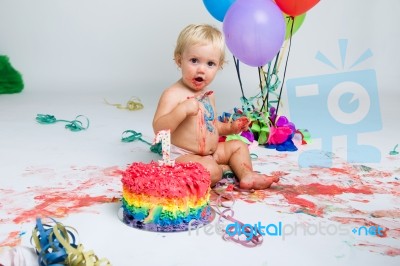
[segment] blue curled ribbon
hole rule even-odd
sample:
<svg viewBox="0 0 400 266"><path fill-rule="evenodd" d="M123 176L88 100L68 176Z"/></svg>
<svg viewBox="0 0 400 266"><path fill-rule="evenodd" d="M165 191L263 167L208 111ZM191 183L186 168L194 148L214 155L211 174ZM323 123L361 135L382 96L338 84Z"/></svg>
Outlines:
<svg viewBox="0 0 400 266"><path fill-rule="evenodd" d="M40 266L49 266L47 265L56 266L60 266L65 265L64 262L67 259L68 255L65 249L62 245L54 235L52 226L47 224L43 224L40 218L36 218L36 226L33 231L33 234L31 238L35 243L35 247L38 258L38 262ZM63 230L62 234L65 239L71 237L72 241L71 246L76 247L75 240L75 236L71 232L67 230ZM50 218L54 223L58 223L54 219Z"/></svg>
<svg viewBox="0 0 400 266"><path fill-rule="evenodd" d="M35 227L31 238L31 242L34 241L35 245L35 250L38 255L38 262L40 266L62 266L66 265L77 266L98 266L102 265L109 266L112 264L105 258L100 259L91 251L84 251L82 244L77 244L74 234L66 228L73 229L76 234L77 232L75 229L64 225L51 218L50 219L54 222L53 226L47 224L43 224L40 218L37 218Z"/></svg>

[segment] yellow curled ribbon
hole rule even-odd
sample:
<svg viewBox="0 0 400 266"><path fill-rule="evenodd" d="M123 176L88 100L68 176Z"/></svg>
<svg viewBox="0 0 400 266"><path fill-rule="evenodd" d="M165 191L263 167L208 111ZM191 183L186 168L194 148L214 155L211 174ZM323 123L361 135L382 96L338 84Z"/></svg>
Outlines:
<svg viewBox="0 0 400 266"><path fill-rule="evenodd" d="M144 108L143 104L142 104L140 99L139 98L134 96L135 97L131 97L131 98L126 104L126 105L119 104L115 104L109 103L105 98L104 100L106 104L114 106L118 108L119 109L126 109L131 111L140 110Z"/></svg>
<svg viewBox="0 0 400 266"><path fill-rule="evenodd" d="M77 231L73 228L62 224L52 219L51 219L55 224L52 226L48 224L42 224L41 219L37 217L36 222L36 226L33 231L31 240L34 242L36 251L39 257L38 259L39 265L58 265L81 266L109 266L112 264L105 258L100 259L95 255L93 251L84 251L82 244L75 244L75 235L71 232L74 231L77 235Z"/></svg>

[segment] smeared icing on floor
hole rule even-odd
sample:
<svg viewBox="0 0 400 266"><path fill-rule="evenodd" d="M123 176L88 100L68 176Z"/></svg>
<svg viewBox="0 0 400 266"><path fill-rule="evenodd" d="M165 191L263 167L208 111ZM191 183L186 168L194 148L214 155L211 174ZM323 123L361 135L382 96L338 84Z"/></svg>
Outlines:
<svg viewBox="0 0 400 266"><path fill-rule="evenodd" d="M348 163L335 156L334 168L299 168L293 160L287 158L289 153L282 153L275 156L260 156L253 164L256 169L268 174L280 177L280 182L273 185L270 189L244 193L235 191L229 192L235 200L242 200L248 203L262 203L269 206L279 213L291 213L295 215L308 215L310 223L327 220L333 223L338 223L353 228L376 226L382 227L383 236L370 236L368 242L361 238L356 238L353 247L358 248L367 248L371 251L390 256L400 256L400 246L387 245L380 243L373 243L373 241L384 238L400 240L400 206L400 192L399 169L380 170L367 166ZM217 199L218 195L225 192L228 187L222 186L215 189L211 200ZM393 164L398 164L400 159L386 158ZM391 204L385 205L375 202L383 201Z"/></svg>
<svg viewBox="0 0 400 266"><path fill-rule="evenodd" d="M17 189L0 189L1 193L0 199L1 205L0 213L2 218L0 224L12 224L16 225L34 221L36 217L49 217L58 218L65 217L72 213L93 211L88 207L98 204L116 202L120 200L121 192L120 177L120 171L117 166L104 168L94 166L80 167L73 166L68 169L59 172L53 169L29 167L25 171L19 178L21 184L28 184L24 187L20 187ZM12 246L19 245L21 241L20 237L21 231L14 231L5 235L0 235L0 246Z"/></svg>
<svg viewBox="0 0 400 266"><path fill-rule="evenodd" d="M236 200L241 200L251 204L255 203L267 205L278 213L301 215L311 222L326 220L351 227L370 226L382 226L384 234L380 237L360 238L350 235L353 239L350 244L353 248L362 249L388 256L400 256L400 247L387 242L383 243L379 240L392 239L398 241L400 237L400 208L395 206L400 206L400 168L379 170L368 166L351 164L337 158L333 168L299 168L295 161L286 153L278 153L274 155L260 156L253 164L255 169L281 178L279 183L266 190L260 190L253 193L246 193L234 191L230 192ZM18 178L24 186L16 188L0 188L0 224L11 224L16 225L31 222L38 216L50 216L56 218L65 217L72 213L85 212L94 212L89 206L119 201L121 196L120 169L116 166L104 168L95 166L80 167L73 166L60 170L48 168L28 167ZM17 230L11 230L0 235L0 246L15 246L20 245L22 232ZM212 194L211 201L216 200L217 194L224 192L226 187L222 186L216 189ZM388 158L392 165L399 165L400 157ZM389 204L375 203L379 201L388 202Z"/></svg>

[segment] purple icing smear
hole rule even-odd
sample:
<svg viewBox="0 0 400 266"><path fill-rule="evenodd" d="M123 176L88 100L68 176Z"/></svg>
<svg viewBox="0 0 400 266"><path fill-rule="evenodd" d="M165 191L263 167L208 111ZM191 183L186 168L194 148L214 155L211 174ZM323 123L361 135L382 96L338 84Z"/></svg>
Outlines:
<svg viewBox="0 0 400 266"><path fill-rule="evenodd" d="M143 230L157 232L180 232L189 230L189 223L184 222L178 225L169 225L163 226L159 224L151 223L144 223L143 220L139 220L135 219L130 215L123 211L123 215L122 219L124 223L131 227L137 228ZM215 217L215 213L210 206L206 206L206 214L198 220L190 220L190 228L193 229L206 225L213 221Z"/></svg>

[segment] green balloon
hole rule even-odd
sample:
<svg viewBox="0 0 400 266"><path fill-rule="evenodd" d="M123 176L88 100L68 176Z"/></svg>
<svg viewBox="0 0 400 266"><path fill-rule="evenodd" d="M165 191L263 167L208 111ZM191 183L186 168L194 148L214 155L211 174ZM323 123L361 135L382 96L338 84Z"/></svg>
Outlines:
<svg viewBox="0 0 400 266"><path fill-rule="evenodd" d="M290 16L285 14L286 30L285 36L285 40L288 39L295 34L295 33L300 27L302 25L306 15L306 13L304 13L295 17ZM293 29L292 29L292 25L293 25ZM292 35L291 32L291 30L292 31Z"/></svg>

